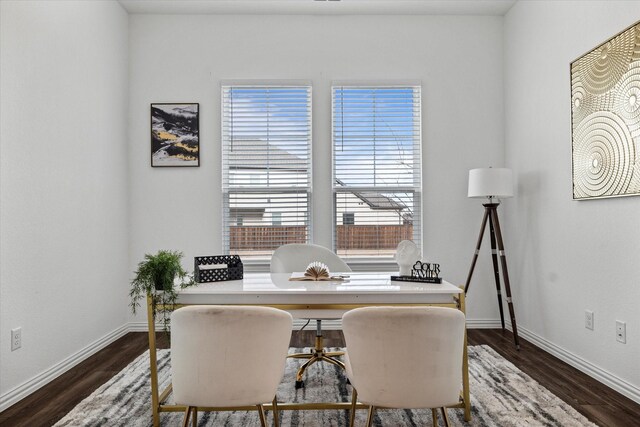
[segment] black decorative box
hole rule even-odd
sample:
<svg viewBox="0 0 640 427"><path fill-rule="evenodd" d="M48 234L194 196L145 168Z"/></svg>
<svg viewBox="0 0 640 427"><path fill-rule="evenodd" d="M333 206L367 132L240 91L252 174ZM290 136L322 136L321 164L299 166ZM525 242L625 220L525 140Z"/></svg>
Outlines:
<svg viewBox="0 0 640 427"><path fill-rule="evenodd" d="M232 280L239 280L243 278L243 265L239 255L220 255L218 256L210 256L194 257L194 277L196 282L201 283ZM228 268L205 268L209 265L218 265L220 264L226 264Z"/></svg>

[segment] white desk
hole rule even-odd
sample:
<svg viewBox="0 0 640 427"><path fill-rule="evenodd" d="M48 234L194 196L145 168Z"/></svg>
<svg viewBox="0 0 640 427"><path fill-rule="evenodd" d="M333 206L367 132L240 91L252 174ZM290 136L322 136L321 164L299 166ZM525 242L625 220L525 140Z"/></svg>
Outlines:
<svg viewBox="0 0 640 427"><path fill-rule="evenodd" d="M349 272L350 278L343 282L289 281L290 274L249 273L244 275L244 280L205 283L178 291L178 304L185 305L218 304L223 305L257 305L274 307L289 311L298 316L325 317L330 313L336 315L357 307L370 306L415 306L434 305L457 308L465 313L465 300L463 290L445 281L441 284L390 281L390 273L367 273ZM182 406L163 404L171 390L171 385L160 394L158 387L156 345L155 347L155 325L150 297L147 297L153 416L154 426L159 426L159 412L184 411ZM462 362L463 378L463 387L460 402L455 408L464 408L466 421L471 419L469 392L468 364L465 333L464 357ZM349 403L323 403L289 404L277 404L280 410L299 409L349 409ZM254 410L253 406L245 408L229 408L236 410Z"/></svg>

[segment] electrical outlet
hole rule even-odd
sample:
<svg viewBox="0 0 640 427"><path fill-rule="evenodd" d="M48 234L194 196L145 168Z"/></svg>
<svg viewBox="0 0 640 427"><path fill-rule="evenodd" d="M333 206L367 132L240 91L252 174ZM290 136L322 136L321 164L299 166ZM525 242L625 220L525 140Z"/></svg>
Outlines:
<svg viewBox="0 0 640 427"><path fill-rule="evenodd" d="M594 315L593 311L587 310L585 310L585 328L589 329L590 330L594 330Z"/></svg>
<svg viewBox="0 0 640 427"><path fill-rule="evenodd" d="M17 327L19 328L12 329L11 332L11 351L14 351L20 348L21 348L21 327Z"/></svg>
<svg viewBox="0 0 640 427"><path fill-rule="evenodd" d="M626 322L620 321L616 321L616 339L617 341L622 343L626 343Z"/></svg>

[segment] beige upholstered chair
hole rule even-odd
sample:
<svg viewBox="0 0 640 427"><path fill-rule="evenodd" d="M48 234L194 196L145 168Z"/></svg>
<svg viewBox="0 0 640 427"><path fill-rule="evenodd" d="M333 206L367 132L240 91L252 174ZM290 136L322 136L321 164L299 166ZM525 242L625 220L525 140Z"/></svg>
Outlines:
<svg viewBox="0 0 640 427"><path fill-rule="evenodd" d="M331 273L338 272L351 272L350 267L332 251L322 246L310 244L287 244L276 249L272 257L270 268L271 273L287 273L304 271L311 262L319 261L327 265ZM299 353L290 355L289 357L310 359L300 367L297 373L295 387L300 388L304 386L303 377L304 373L308 367L317 362L324 361L344 368L344 364L334 357L345 354L341 352L324 352L322 329L322 320L338 319L342 316L342 312L332 312L327 310L316 314L320 317L313 317L316 321L316 336L314 350L310 353ZM308 312L301 313L292 312L295 316L308 314Z"/></svg>
<svg viewBox="0 0 640 427"><path fill-rule="evenodd" d="M171 318L171 368L174 399L176 404L187 406L183 426L188 426L189 417L193 412L193 426L197 425L197 407L214 407L223 408L257 405L262 426L266 425L263 403L273 401L274 407L274 422L278 425L277 403L275 398L277 387L283 376L292 326L292 318L290 314L281 310L265 307L221 306L186 306L173 312Z"/></svg>
<svg viewBox="0 0 640 427"><path fill-rule="evenodd" d="M346 366L347 374L354 388L350 424L354 423L356 400L370 406L367 426L371 425L376 407L413 409L431 408L434 425L438 425L436 408L441 408L445 425L449 425L445 407L459 403L462 377L463 344L465 329L465 315L460 311L452 308L432 307L368 307L353 310L343 314L342 325L347 348Z"/></svg>

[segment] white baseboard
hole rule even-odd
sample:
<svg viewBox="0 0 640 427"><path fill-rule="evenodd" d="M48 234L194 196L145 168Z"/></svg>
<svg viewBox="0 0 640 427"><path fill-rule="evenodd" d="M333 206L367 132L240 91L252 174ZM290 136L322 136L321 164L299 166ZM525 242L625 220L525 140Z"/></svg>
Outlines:
<svg viewBox="0 0 640 427"><path fill-rule="evenodd" d="M322 330L342 330L341 319L336 319L334 320L322 320ZM293 318L293 330L299 330L307 323L307 319L297 319ZM315 331L316 327L316 323L313 318L305 328L307 330Z"/></svg>
<svg viewBox="0 0 640 427"><path fill-rule="evenodd" d="M128 332L148 332L148 325L146 321L139 321L137 322L129 322L128 325ZM162 331L162 324L160 323L156 323L156 332L161 331Z"/></svg>
<svg viewBox="0 0 640 427"><path fill-rule="evenodd" d="M494 329L501 328L501 324L499 319L467 319L466 324L468 329Z"/></svg>
<svg viewBox="0 0 640 427"><path fill-rule="evenodd" d="M577 369L625 396L639 404L640 402L640 388L578 356L550 341L525 328L519 326L518 330L521 337Z"/></svg>
<svg viewBox="0 0 640 427"><path fill-rule="evenodd" d="M97 340L44 371L18 386L1 395L0 396L0 412L3 411L25 397L39 389L78 364L129 332L129 324L125 324Z"/></svg>

